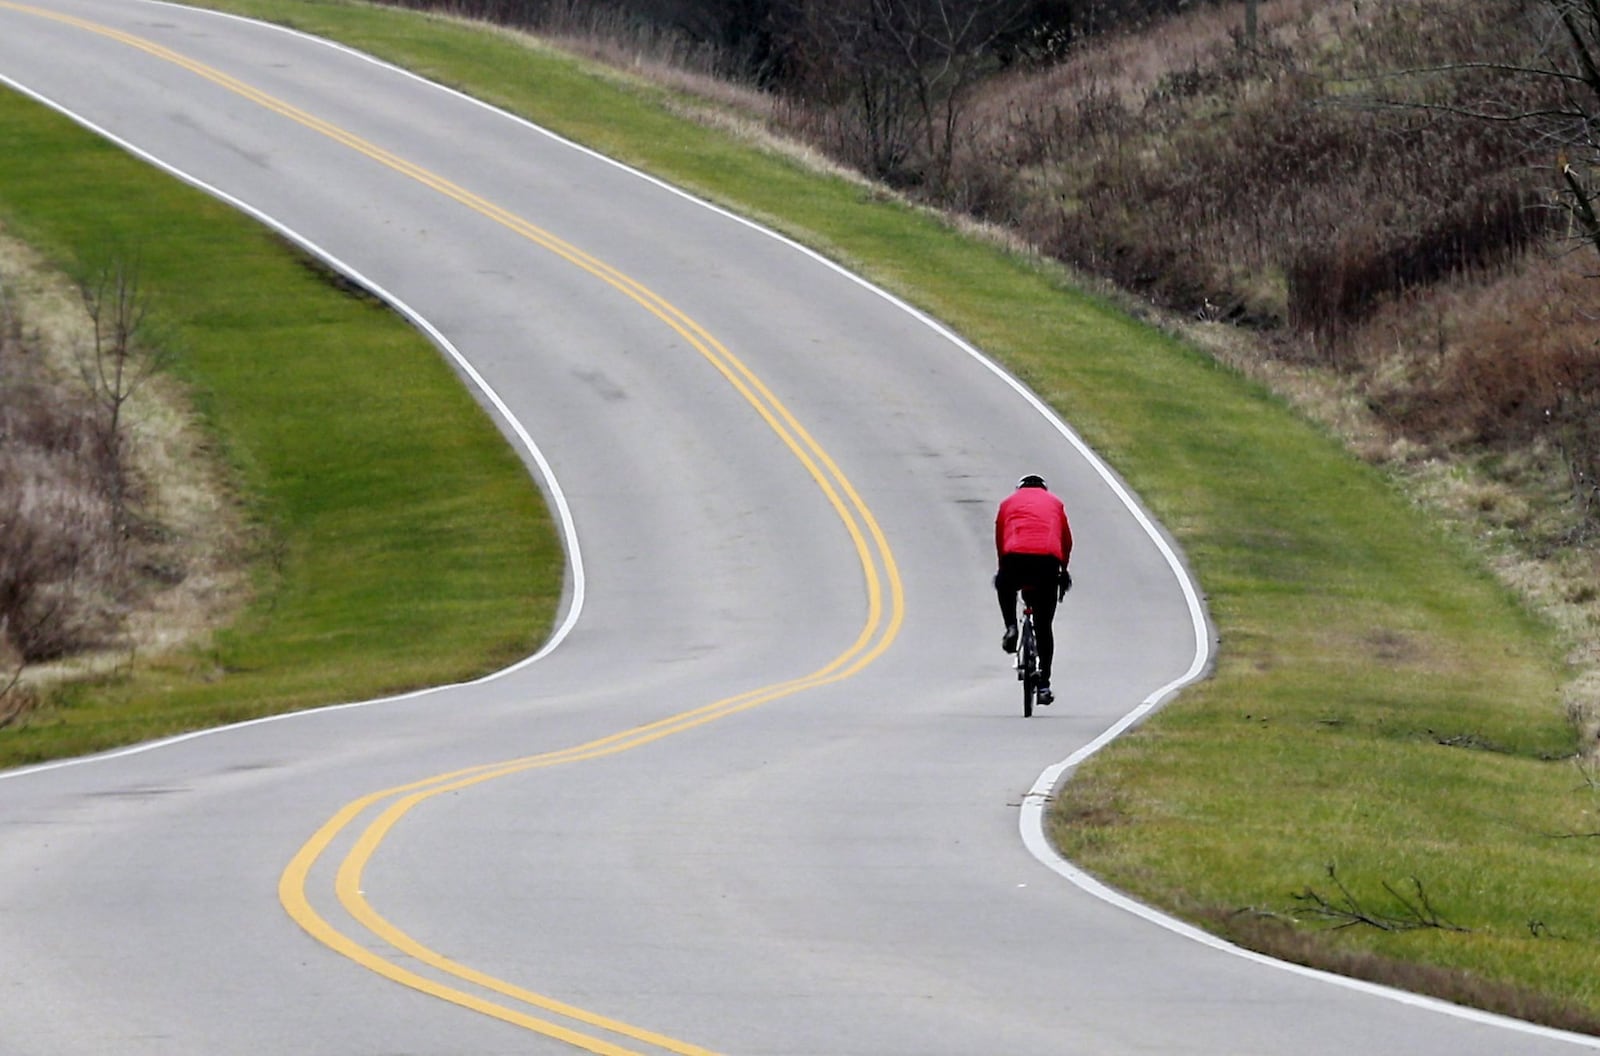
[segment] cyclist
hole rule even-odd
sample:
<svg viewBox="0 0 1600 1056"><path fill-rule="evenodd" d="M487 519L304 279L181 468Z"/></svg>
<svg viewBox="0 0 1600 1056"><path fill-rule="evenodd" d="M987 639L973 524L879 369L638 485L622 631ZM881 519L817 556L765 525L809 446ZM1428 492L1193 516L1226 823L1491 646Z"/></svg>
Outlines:
<svg viewBox="0 0 1600 1056"><path fill-rule="evenodd" d="M1057 604L1072 584L1067 568L1074 543L1068 518L1063 502L1049 491L1041 475L1027 474L1019 480L1015 491L999 504L994 526L998 569L993 580L1005 625L1002 647L1008 654L1016 651L1018 636L1016 602L1019 591L1024 592L1033 610L1041 678L1036 699L1046 706L1053 700L1050 678L1054 647L1052 623Z"/></svg>

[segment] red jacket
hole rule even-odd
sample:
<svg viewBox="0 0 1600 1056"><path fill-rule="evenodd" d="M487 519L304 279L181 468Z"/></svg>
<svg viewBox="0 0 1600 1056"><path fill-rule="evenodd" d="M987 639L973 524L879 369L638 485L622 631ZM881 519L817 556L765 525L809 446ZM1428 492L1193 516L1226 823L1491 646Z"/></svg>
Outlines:
<svg viewBox="0 0 1600 1056"><path fill-rule="evenodd" d="M1073 542L1069 521L1062 501L1044 488L1028 487L1019 489L1001 502L996 516L995 535L997 557L1012 553L1053 555L1065 566L1069 563Z"/></svg>

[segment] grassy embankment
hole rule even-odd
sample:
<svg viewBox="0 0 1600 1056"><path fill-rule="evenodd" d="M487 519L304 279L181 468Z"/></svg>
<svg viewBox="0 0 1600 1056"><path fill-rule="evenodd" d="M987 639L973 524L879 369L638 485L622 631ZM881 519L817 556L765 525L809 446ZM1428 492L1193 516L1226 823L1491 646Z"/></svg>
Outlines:
<svg viewBox="0 0 1600 1056"><path fill-rule="evenodd" d="M237 622L203 646L164 656L132 656L113 673L57 690L19 725L0 733L0 766L63 756L301 707L362 698L483 674L532 651L548 632L561 588L561 549L533 482L502 437L431 344L387 310L342 291L278 238L208 197L148 167L18 95L0 91L0 220L67 270L115 245L136 256L151 305L176 339L177 365L237 482L260 544L253 565L256 600Z"/></svg>
<svg viewBox="0 0 1600 1056"><path fill-rule="evenodd" d="M1117 885L1243 939L1357 972L1361 954L1374 975L1524 1015L1586 1026L1600 1021L1600 986L1592 971L1600 910L1583 895L1593 858L1579 834L1593 831L1594 787L1568 761L1575 745L1559 706L1560 646L1464 550L1401 500L1385 480L1255 386L1074 289L1057 270L952 234L938 222L844 180L825 178L670 115L666 92L523 47L508 37L391 11L329 3L248 2L230 6L346 41L530 116L572 137L776 224L925 306L1001 359L1061 410L1112 460L1181 540L1200 576L1223 641L1216 675L1086 766L1061 797L1056 836L1067 852ZM1281 923L1306 911L1294 894L1313 890L1340 904L1329 866L1369 916L1409 916L1386 890L1427 895L1420 917L1461 927L1325 929ZM1092 574L1092 541L1085 541L1085 574Z"/></svg>

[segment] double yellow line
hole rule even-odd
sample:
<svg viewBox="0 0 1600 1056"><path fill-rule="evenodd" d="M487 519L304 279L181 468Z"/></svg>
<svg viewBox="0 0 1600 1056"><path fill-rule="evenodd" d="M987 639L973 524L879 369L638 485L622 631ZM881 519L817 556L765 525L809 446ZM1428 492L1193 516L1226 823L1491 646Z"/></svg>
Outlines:
<svg viewBox="0 0 1600 1056"><path fill-rule="evenodd" d="M617 754L793 693L845 677L871 661L868 653L826 675L827 667L811 676L749 692L571 748L452 772L370 794L343 807L301 848L279 879L279 898L285 909L309 934L338 953L384 977L462 1007L604 1056L639 1056L637 1050L427 976L379 953L336 929L310 903L306 890L311 872L332 844L364 815L374 814L338 864L333 884L338 901L358 924L401 956L474 987L544 1013L682 1056L714 1056L709 1050L545 996L463 965L430 949L379 914L362 893L364 870L391 829L413 808L431 798L518 773Z"/></svg>
<svg viewBox="0 0 1600 1056"><path fill-rule="evenodd" d="M0 0L0 8L45 18L109 38L177 66L345 146L481 214L613 287L652 314L696 349L757 412L807 470L848 531L861 565L868 599L866 620L852 644L827 664L800 678L765 686L571 748L451 772L366 795L341 808L299 851L279 878L279 899L286 911L308 933L334 951L384 977L446 1001L604 1056L636 1056L637 1050L587 1031L593 1030L683 1056L712 1056L707 1050L546 997L451 960L421 944L376 912L362 894L362 873L390 831L415 806L433 797L526 771L610 756L678 734L779 698L849 678L878 658L897 636L905 613L902 587L891 549L872 513L835 462L755 373L694 320L638 281L515 214L410 161L228 75L149 40L95 22L31 6ZM398 954L438 974L428 975L379 953L339 930L312 906L306 891L314 868L342 834L373 813L335 869L334 892L351 919Z"/></svg>

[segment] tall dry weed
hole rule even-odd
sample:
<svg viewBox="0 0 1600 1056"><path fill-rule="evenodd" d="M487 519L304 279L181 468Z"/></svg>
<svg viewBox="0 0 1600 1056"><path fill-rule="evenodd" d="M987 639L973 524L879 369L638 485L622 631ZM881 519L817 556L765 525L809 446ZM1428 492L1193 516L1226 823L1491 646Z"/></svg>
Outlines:
<svg viewBox="0 0 1600 1056"><path fill-rule="evenodd" d="M125 551L113 514L113 496L123 490L122 469L97 441L96 410L86 396L50 375L27 345L13 305L0 298L0 411L0 655L19 664L37 663L102 643L117 625L128 578Z"/></svg>
<svg viewBox="0 0 1600 1056"><path fill-rule="evenodd" d="M1178 311L1296 330L1326 338L1357 322L1387 295L1514 258L1549 226L1550 214L1535 207L1541 190L1528 165L1528 132L1423 106L1467 101L1485 89L1470 76L1406 80L1415 98L1395 99L1388 73L1480 56L1487 4L1453 3L1344 5L1304 3L1271 7L1255 44L1245 48L1223 7L1172 20L1165 29L1091 44L1060 70L996 82L974 113L975 143L992 167L1022 172L1041 196L1025 211L1034 241L1080 268L1094 271ZM1487 35L1503 48L1527 50L1533 43L1500 29ZM1541 105L1536 86L1519 83L1514 89L1529 109Z"/></svg>
<svg viewBox="0 0 1600 1056"><path fill-rule="evenodd" d="M1366 368L1384 380L1372 387L1374 404L1402 434L1440 450L1456 447L1505 453L1534 448L1552 453L1565 469L1570 508L1562 535L1545 541L1547 545L1565 544L1600 531L1600 284L1586 255L1570 253L1530 258L1515 269L1488 281L1433 291L1404 310L1388 311L1368 330L1358 349Z"/></svg>

